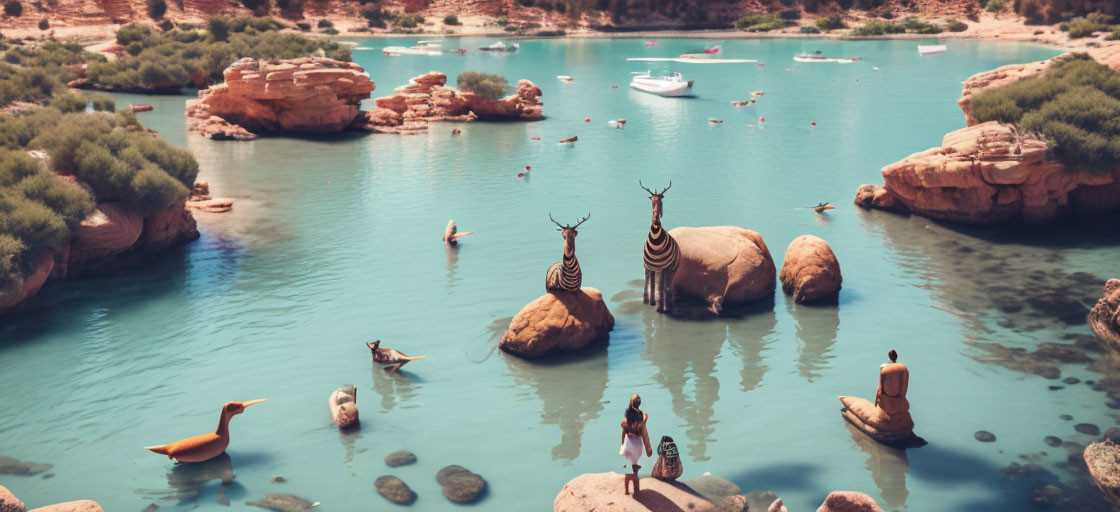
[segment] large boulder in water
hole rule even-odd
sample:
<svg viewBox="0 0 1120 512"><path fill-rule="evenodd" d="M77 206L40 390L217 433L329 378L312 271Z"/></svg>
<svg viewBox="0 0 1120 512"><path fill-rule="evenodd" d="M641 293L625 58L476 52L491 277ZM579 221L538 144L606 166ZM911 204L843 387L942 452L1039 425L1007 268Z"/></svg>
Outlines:
<svg viewBox="0 0 1120 512"><path fill-rule="evenodd" d="M914 423L909 412L905 410L893 413L889 413L868 400L858 397L840 396L839 399L843 405L842 416L851 424L878 442L887 443L895 443L910 438L913 434Z"/></svg>
<svg viewBox="0 0 1120 512"><path fill-rule="evenodd" d="M1100 489L1107 500L1115 507L1120 508L1120 445L1114 444L1110 441L1091 443L1084 451L1083 457L1093 480Z"/></svg>
<svg viewBox="0 0 1120 512"><path fill-rule="evenodd" d="M1103 296L1088 314L1088 322L1094 333L1112 349L1120 351L1120 279L1111 279L1105 284Z"/></svg>
<svg viewBox="0 0 1120 512"><path fill-rule="evenodd" d="M618 512L648 512L652 510L675 510L693 512L712 512L715 506L683 483L661 481L654 478L642 478L639 483L640 491L635 495L624 495L624 475L612 472L607 473L585 474L579 476L567 483L554 500L554 512L585 512L595 510Z"/></svg>
<svg viewBox="0 0 1120 512"><path fill-rule="evenodd" d="M828 495L825 501L817 510L817 512L884 512L870 496L862 493L851 491L834 491Z"/></svg>
<svg viewBox="0 0 1120 512"><path fill-rule="evenodd" d="M614 324L614 319L607 307L599 290L585 287L577 292L560 291L547 293L525 306L512 320L499 345L504 351L527 358L539 357L560 350L577 350L599 339L607 337Z"/></svg>
<svg viewBox="0 0 1120 512"><path fill-rule="evenodd" d="M761 235L755 231L734 226L715 226L711 227L678 227L669 232L679 245L681 254L680 264L673 279L673 286L678 293L706 302L713 313L719 315L725 305L748 303L773 295L776 287L775 266L770 253Z"/></svg>
<svg viewBox="0 0 1120 512"><path fill-rule="evenodd" d="M10 492L9 490L2 486L0 486L0 512L25 512L25 505Z"/></svg>
<svg viewBox="0 0 1120 512"><path fill-rule="evenodd" d="M780 279L784 292L791 295L797 303L806 303L823 299L834 298L841 288L842 277L838 260L827 242L820 238L810 235L802 235L792 241L787 249L780 274Z"/></svg>

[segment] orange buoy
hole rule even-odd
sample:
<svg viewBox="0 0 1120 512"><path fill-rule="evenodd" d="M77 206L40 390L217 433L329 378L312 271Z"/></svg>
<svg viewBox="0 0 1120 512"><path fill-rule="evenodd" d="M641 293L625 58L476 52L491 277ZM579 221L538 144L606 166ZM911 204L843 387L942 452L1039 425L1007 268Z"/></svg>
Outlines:
<svg viewBox="0 0 1120 512"><path fill-rule="evenodd" d="M723 122L723 120L717 119L709 119L709 122L712 124L722 124Z"/></svg>
<svg viewBox="0 0 1120 512"><path fill-rule="evenodd" d="M791 68L787 68L786 70L787 72L791 72L792 71Z"/></svg>
<svg viewBox="0 0 1120 512"><path fill-rule="evenodd" d="M857 77L856 82L859 82L861 80L858 78Z"/></svg>
<svg viewBox="0 0 1120 512"><path fill-rule="evenodd" d="M540 141L543 139L540 137L531 137L531 140L534 141Z"/></svg>
<svg viewBox="0 0 1120 512"><path fill-rule="evenodd" d="M531 171L531 166L527 165L525 167L526 171Z"/></svg>

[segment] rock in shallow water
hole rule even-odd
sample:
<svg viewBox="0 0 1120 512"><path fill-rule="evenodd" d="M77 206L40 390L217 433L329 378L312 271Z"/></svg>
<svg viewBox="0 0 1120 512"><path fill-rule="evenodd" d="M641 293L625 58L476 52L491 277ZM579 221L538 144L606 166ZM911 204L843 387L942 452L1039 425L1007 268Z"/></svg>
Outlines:
<svg viewBox="0 0 1120 512"><path fill-rule="evenodd" d="M636 499L631 495L625 495L622 486L624 478L623 474L610 473L584 474L579 476L567 483L554 500L554 512L585 512L589 511L630 512L647 512L654 510L696 512L712 512L713 504L696 495L692 490L678 482L666 482L652 478L642 478L639 483L641 489Z"/></svg>
<svg viewBox="0 0 1120 512"><path fill-rule="evenodd" d="M1055 447L1060 447L1062 444L1062 440L1055 436L1045 436L1044 441L1048 446Z"/></svg>
<svg viewBox="0 0 1120 512"><path fill-rule="evenodd" d="M749 504L746 496L742 495L731 495L723 498L716 503L714 508L714 512L749 512Z"/></svg>
<svg viewBox="0 0 1120 512"><path fill-rule="evenodd" d="M870 496L862 493L850 491L835 491L830 493L817 512L882 512L882 510Z"/></svg>
<svg viewBox="0 0 1120 512"><path fill-rule="evenodd" d="M312 502L297 496L289 494L280 494L270 493L255 501L251 501L245 502L249 505L276 511L277 512L302 512L309 510L315 506Z"/></svg>
<svg viewBox="0 0 1120 512"><path fill-rule="evenodd" d="M30 512L104 512L102 508L99 504L91 500L80 500L56 504L31 510Z"/></svg>
<svg viewBox="0 0 1120 512"><path fill-rule="evenodd" d="M614 325L614 319L607 307L600 291L594 288L585 287L577 292L551 292L541 296L527 305L514 317L499 344L500 348L510 353L527 358L539 357L557 351L578 350L597 340L606 338Z"/></svg>
<svg viewBox="0 0 1120 512"><path fill-rule="evenodd" d="M1083 434L1095 436L1100 434L1100 428L1096 425L1088 423L1081 423L1074 426L1074 429L1078 432Z"/></svg>
<svg viewBox="0 0 1120 512"><path fill-rule="evenodd" d="M791 242L787 249L779 277L785 293L790 294L797 303L806 303L826 299L835 298L841 287L842 279L839 263L829 244L823 239L810 235L802 235Z"/></svg>
<svg viewBox="0 0 1120 512"><path fill-rule="evenodd" d="M399 450L386 456L385 461L386 465L393 468L414 463L417 461L416 455L406 450Z"/></svg>
<svg viewBox="0 0 1120 512"><path fill-rule="evenodd" d="M738 495L742 492L741 488L733 482L717 476L711 475L706 475L698 477L690 478L681 482L686 485L698 493L706 499L714 503L719 501L728 496Z"/></svg>
<svg viewBox="0 0 1120 512"><path fill-rule="evenodd" d="M486 487L486 482L482 477L460 466L450 465L440 470L437 474L437 482L443 487L442 492L447 499L457 503L471 503L480 498Z"/></svg>
<svg viewBox="0 0 1120 512"><path fill-rule="evenodd" d="M1090 474L1093 480L1110 503L1115 507L1120 508L1120 446L1109 442L1098 442L1088 446L1083 453L1083 457Z"/></svg>
<svg viewBox="0 0 1120 512"><path fill-rule="evenodd" d="M0 485L0 512L25 512L25 505L19 500L9 491L4 487Z"/></svg>
<svg viewBox="0 0 1120 512"><path fill-rule="evenodd" d="M408 485L396 476L386 475L377 479L374 483L378 493L394 503L403 504L409 504L416 500L416 494L410 489Z"/></svg>
<svg viewBox="0 0 1120 512"><path fill-rule="evenodd" d="M975 439L981 442L993 442L996 440L996 436L990 432L984 431L977 431L974 435Z"/></svg>

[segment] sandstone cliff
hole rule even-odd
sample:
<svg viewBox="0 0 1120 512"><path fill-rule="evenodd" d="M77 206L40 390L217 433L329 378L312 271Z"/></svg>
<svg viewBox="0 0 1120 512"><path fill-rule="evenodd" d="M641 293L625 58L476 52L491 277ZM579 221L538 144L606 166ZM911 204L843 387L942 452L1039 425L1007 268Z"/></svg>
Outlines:
<svg viewBox="0 0 1120 512"><path fill-rule="evenodd" d="M1044 72L1051 65L1049 61L1012 65L975 75L965 82L959 105L965 116L967 127L947 134L939 147L916 153L882 169L884 186L862 185L854 198L857 205L902 213L912 213L940 220L973 224L1016 222L1044 223L1065 214L1092 215L1120 207L1120 167L1105 175L1071 171L1052 157L1048 143L1033 134L1019 133L1014 126L992 121L978 124L971 114L971 97L985 88L997 87ZM1093 58L1115 69L1120 69L1120 44L1088 51Z"/></svg>

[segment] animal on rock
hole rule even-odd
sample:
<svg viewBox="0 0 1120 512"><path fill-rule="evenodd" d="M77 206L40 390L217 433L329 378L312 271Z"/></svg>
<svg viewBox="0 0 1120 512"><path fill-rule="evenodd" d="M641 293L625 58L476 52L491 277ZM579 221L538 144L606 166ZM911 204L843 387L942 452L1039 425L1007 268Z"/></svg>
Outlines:
<svg viewBox="0 0 1120 512"><path fill-rule="evenodd" d="M679 245L662 225L661 220L663 212L663 197L672 184L671 179L669 185L658 193L647 188L639 180L639 185L649 194L652 205L652 220L643 253L643 265L645 269L645 280L643 290L643 303L656 305L658 312L672 312L675 300L675 295L672 284L674 275L679 265L681 257Z"/></svg>
<svg viewBox="0 0 1120 512"><path fill-rule="evenodd" d="M581 290L582 275L578 260L575 254L575 239L578 233L576 228L590 218L590 214L573 225L563 225L553 219L549 213L550 220L556 225L564 238L563 261L550 266L546 274L546 292L564 291L574 292Z"/></svg>

